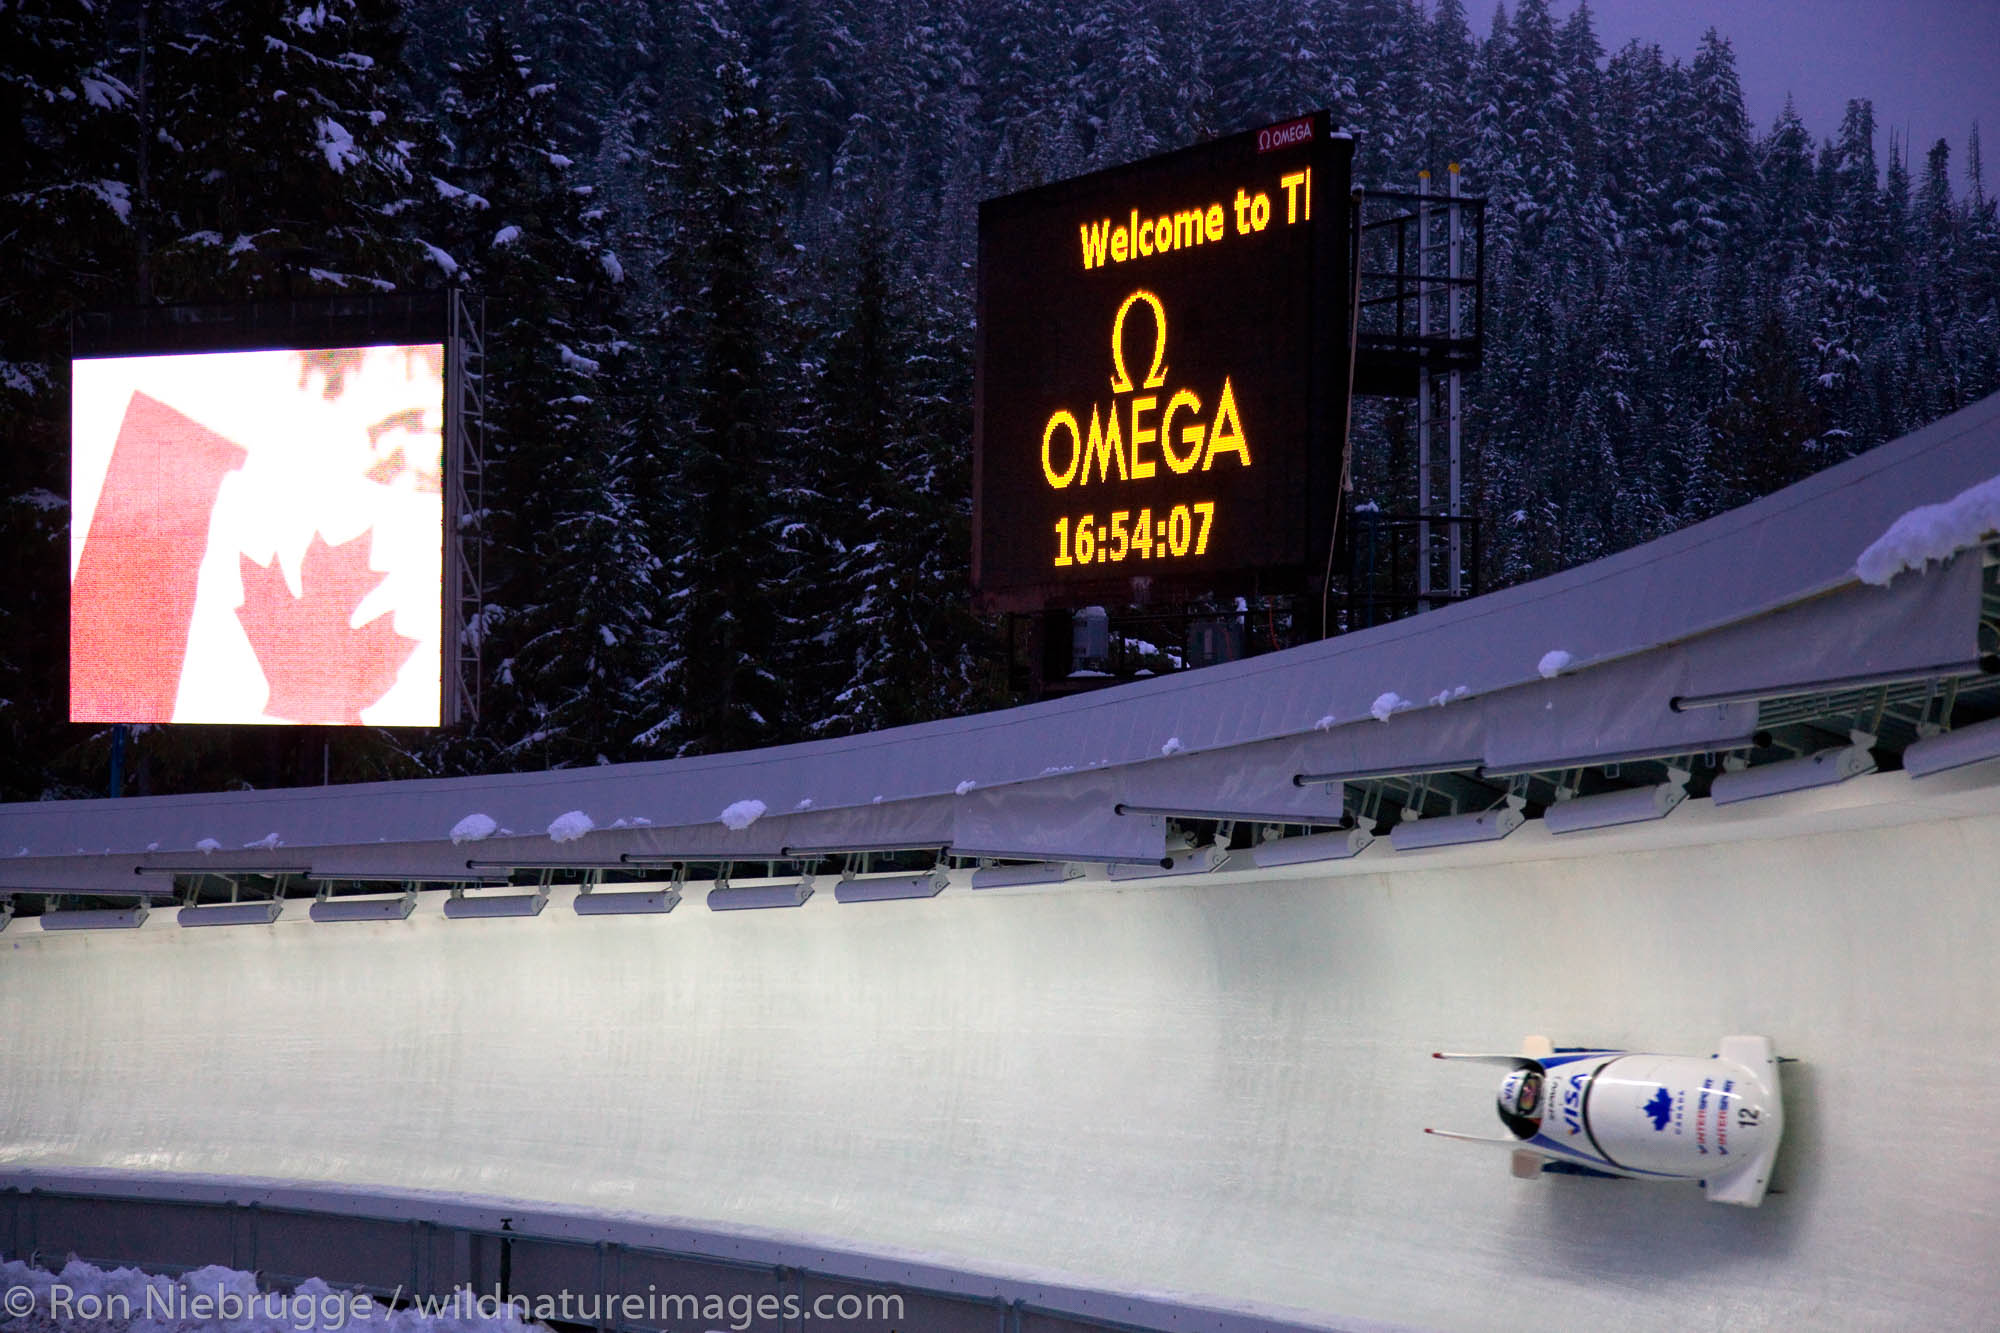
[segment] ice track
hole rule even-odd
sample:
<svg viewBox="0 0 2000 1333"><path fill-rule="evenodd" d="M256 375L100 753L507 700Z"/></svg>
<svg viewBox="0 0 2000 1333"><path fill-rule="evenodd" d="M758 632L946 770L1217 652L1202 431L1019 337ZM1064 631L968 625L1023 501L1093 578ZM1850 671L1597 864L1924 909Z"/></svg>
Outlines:
<svg viewBox="0 0 2000 1333"><path fill-rule="evenodd" d="M952 1267L1290 1311L1330 1327L1368 1319L1439 1328L1569 1327L1795 1329L1981 1325L2000 1307L2000 1153L1989 1124L2000 1088L2000 763L1917 782L1898 772L1721 810L1694 800L1660 824L1554 839L1536 821L1501 844L1412 855L1377 847L1340 867L972 893L962 879L933 901L839 905L823 892L799 910L709 913L695 893L669 917L577 918L563 892L534 920L446 921L433 894L407 923L313 925L298 902L273 926L184 931L162 910L139 931L43 934L24 918L0 937L0 1187L73 1171L265 1179L496 1198L822 1241L852 1252L915 1255ZM1785 1055L1789 1128L1777 1194L1756 1211L1710 1206L1692 1186L1508 1176L1505 1153L1425 1137L1424 1125L1494 1133L1490 1070L1437 1065L1433 1048L1510 1050L1529 1031L1561 1041L1700 1053L1726 1032L1766 1033Z"/></svg>

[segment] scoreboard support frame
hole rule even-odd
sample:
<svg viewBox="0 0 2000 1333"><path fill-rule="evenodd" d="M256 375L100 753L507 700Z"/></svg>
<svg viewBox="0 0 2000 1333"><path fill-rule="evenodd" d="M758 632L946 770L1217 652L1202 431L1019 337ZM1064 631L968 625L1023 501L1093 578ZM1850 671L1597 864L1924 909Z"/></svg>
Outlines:
<svg viewBox="0 0 2000 1333"><path fill-rule="evenodd" d="M454 287L448 296L445 368L445 488L444 669L442 677L441 722L446 727L477 724L480 712L483 680L484 528L485 342L485 301Z"/></svg>

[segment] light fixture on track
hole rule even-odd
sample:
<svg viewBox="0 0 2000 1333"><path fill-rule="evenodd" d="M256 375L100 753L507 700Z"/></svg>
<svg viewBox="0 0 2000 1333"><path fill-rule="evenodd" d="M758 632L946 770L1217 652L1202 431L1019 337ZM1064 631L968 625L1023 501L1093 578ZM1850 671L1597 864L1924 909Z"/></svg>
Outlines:
<svg viewBox="0 0 2000 1333"><path fill-rule="evenodd" d="M1014 865L982 864L972 872L970 887L976 890L1004 887L1029 886L1059 883L1083 877L1083 866L1068 862L1040 861Z"/></svg>
<svg viewBox="0 0 2000 1333"><path fill-rule="evenodd" d="M775 908L795 908L803 905L813 894L813 876L807 872L794 882L758 885L732 886L728 879L729 866L725 865L707 895L707 905L712 911L753 910Z"/></svg>
<svg viewBox="0 0 2000 1333"><path fill-rule="evenodd" d="M149 914L149 907L143 902L131 908L121 909L61 909L44 912L39 919L42 930L47 931L95 930L102 929L136 929L144 923Z"/></svg>
<svg viewBox="0 0 2000 1333"><path fill-rule="evenodd" d="M1395 827L1390 834L1391 846L1402 852L1503 840L1525 822L1523 797L1511 794L1499 804L1479 812L1433 818L1406 819Z"/></svg>
<svg viewBox="0 0 2000 1333"><path fill-rule="evenodd" d="M1686 799L1689 774L1685 769L1670 769L1669 781L1644 787L1559 800L1546 810L1542 820L1550 833L1563 834L1662 819Z"/></svg>
<svg viewBox="0 0 2000 1333"><path fill-rule="evenodd" d="M1903 768L1915 779L2000 757L2000 718L1934 735L1914 742L1902 752Z"/></svg>
<svg viewBox="0 0 2000 1333"><path fill-rule="evenodd" d="M1358 826L1350 829L1330 831L1268 841L1255 846L1252 851L1252 861L1260 868L1271 868L1325 861L1351 859L1374 842L1373 833Z"/></svg>
<svg viewBox="0 0 2000 1333"><path fill-rule="evenodd" d="M1709 793L1714 804L1720 806L1764 797L1834 785L1876 769L1871 749L1877 737L1861 731L1850 732L1851 744L1796 758L1723 773L1715 778Z"/></svg>
<svg viewBox="0 0 2000 1333"><path fill-rule="evenodd" d="M184 906L177 913L178 924L183 927L201 927L247 925L267 925L276 921L282 913L283 903L282 899L273 898L268 900Z"/></svg>
<svg viewBox="0 0 2000 1333"><path fill-rule="evenodd" d="M1218 843L1196 848L1171 851L1158 862L1117 862L1110 865L1107 872L1109 879L1122 881L1203 874L1219 868L1229 855L1228 847Z"/></svg>
<svg viewBox="0 0 2000 1333"><path fill-rule="evenodd" d="M359 896L340 898L331 897L330 886L323 886L309 910L309 918L316 923L336 923L398 921L407 919L413 911L417 900L416 886L411 882L401 894L393 896Z"/></svg>
<svg viewBox="0 0 2000 1333"><path fill-rule="evenodd" d="M676 866L671 883L666 887L604 891L588 876L572 906L578 916L596 916L670 913L680 903L687 870L683 864Z"/></svg>
<svg viewBox="0 0 2000 1333"><path fill-rule="evenodd" d="M546 905L549 893L548 885L542 885L535 892L466 897L463 886L454 886L443 908L444 917L455 920L533 917L539 915Z"/></svg>
<svg viewBox="0 0 2000 1333"><path fill-rule="evenodd" d="M930 871L918 874L871 876L863 878L844 873L835 888L836 902L847 903L933 898L948 885L948 874L944 865L940 863Z"/></svg>

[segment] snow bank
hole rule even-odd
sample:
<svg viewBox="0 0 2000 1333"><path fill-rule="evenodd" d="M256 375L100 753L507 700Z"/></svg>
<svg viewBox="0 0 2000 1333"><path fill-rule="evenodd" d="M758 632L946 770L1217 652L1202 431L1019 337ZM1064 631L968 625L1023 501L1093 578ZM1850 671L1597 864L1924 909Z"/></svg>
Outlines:
<svg viewBox="0 0 2000 1333"><path fill-rule="evenodd" d="M584 811L574 810L557 817L548 827L548 833L553 842L564 843L578 840L595 828L594 821Z"/></svg>
<svg viewBox="0 0 2000 1333"><path fill-rule="evenodd" d="M456 823L450 831L450 837L453 844L486 839L494 834L498 828L497 821L490 816L483 813L474 813L466 816Z"/></svg>
<svg viewBox="0 0 2000 1333"><path fill-rule="evenodd" d="M1984 538L2000 532L2000 475L1974 485L1947 502L1914 508L1898 518L1884 534L1866 548L1856 562L1855 573L1865 583L1885 587L1895 575L1906 570L1922 571L1931 561L1944 562L1958 552L1979 545Z"/></svg>
<svg viewBox="0 0 2000 1333"><path fill-rule="evenodd" d="M0 1291L7 1295L0 1326L23 1333L42 1333L81 1328L158 1333L305 1333L316 1330L379 1329L402 1333L514 1333L534 1327L521 1321L521 1307L457 1293L394 1310L369 1293L338 1290L314 1276L289 1291L260 1290L255 1275L217 1265L194 1269L175 1279L132 1268L102 1269L73 1257L57 1274L15 1261L0 1261Z"/></svg>
<svg viewBox="0 0 2000 1333"><path fill-rule="evenodd" d="M766 813L767 807L763 801L752 799L744 799L731 804L721 812L720 821L732 830L740 831L747 828Z"/></svg>
<svg viewBox="0 0 2000 1333"><path fill-rule="evenodd" d="M1393 714L1413 707L1411 702L1393 691L1383 693L1376 698L1370 709L1371 715L1379 721L1386 722Z"/></svg>
<svg viewBox="0 0 2000 1333"><path fill-rule="evenodd" d="M1569 651L1554 649L1546 653L1540 660L1537 668L1541 677L1547 679L1554 678L1574 663L1575 659Z"/></svg>
<svg viewBox="0 0 2000 1333"><path fill-rule="evenodd" d="M0 1313L0 1323L10 1329L47 1329L127 1323L131 1320L92 1317L92 1311L115 1310L122 1315L128 1305L133 1319L144 1315L150 1295L155 1312L173 1293L174 1284L169 1278L151 1276L131 1267L105 1270L72 1258L60 1272L52 1273L15 1260L0 1261L0 1292L6 1293L6 1306ZM198 1269L186 1275L189 1283L201 1282L207 1292L238 1290L226 1277L220 1284L203 1279L228 1270ZM166 1327L180 1327L170 1321Z"/></svg>

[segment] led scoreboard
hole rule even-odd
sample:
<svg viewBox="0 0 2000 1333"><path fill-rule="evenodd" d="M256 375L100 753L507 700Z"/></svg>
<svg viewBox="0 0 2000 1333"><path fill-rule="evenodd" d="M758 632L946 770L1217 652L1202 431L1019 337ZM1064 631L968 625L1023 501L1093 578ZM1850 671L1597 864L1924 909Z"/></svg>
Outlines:
<svg viewBox="0 0 2000 1333"><path fill-rule="evenodd" d="M1324 563L1333 514L1347 386L1349 185L1353 144L1321 113L984 203L980 209L973 583L983 610L1022 610L1139 595L1147 586L1298 588Z"/></svg>

